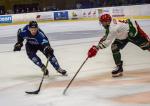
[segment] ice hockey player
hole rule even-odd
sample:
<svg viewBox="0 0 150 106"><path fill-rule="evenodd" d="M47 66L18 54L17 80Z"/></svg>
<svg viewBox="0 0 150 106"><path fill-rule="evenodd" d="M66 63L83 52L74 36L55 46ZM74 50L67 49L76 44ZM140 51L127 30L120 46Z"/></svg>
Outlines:
<svg viewBox="0 0 150 106"><path fill-rule="evenodd" d="M41 60L36 54L38 50L42 52L47 58L50 57L50 59L49 60L52 65L57 71L59 73L63 75L66 75L67 74L65 70L61 68L54 54L54 51L51 46L48 39L44 33L38 26L37 22L35 21L30 21L28 25L27 25L23 28L18 30L17 37L17 42L14 47L14 51L20 51L22 46L23 46L23 42L26 38L26 45L25 43L26 51L26 52L30 60L35 63L35 64L41 68L44 73L44 75L49 75L48 69L46 69L46 67L42 62Z"/></svg>
<svg viewBox="0 0 150 106"><path fill-rule="evenodd" d="M148 36L141 28L138 24L137 21L134 21L130 19L128 19L124 21L118 21L117 23L113 23L112 18L109 14L104 14L99 17L99 21L104 28L105 30L105 34L100 41L98 45L93 45L88 52L88 57L90 58L95 56L100 49L103 49L107 47L111 44L111 48L113 57L116 65L116 67L112 72L112 77L118 77L123 75L123 61L121 59L121 55L120 50L124 48L128 42L130 42L136 45L142 49L145 50L150 50L150 41Z"/></svg>

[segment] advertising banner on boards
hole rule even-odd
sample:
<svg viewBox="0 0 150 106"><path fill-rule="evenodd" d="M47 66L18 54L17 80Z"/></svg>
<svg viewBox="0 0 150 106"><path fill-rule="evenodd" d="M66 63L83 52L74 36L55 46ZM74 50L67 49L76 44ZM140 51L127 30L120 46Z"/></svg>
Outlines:
<svg viewBox="0 0 150 106"><path fill-rule="evenodd" d="M54 20L68 20L69 19L68 12L69 11L57 11L59 12L54 12Z"/></svg>
<svg viewBox="0 0 150 106"><path fill-rule="evenodd" d="M0 23L12 23L12 16L8 15L2 15L4 16L0 16Z"/></svg>

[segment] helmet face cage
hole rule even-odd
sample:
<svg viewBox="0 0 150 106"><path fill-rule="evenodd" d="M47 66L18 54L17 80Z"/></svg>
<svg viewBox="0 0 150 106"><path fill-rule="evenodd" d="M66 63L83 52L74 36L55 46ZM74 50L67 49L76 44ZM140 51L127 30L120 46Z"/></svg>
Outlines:
<svg viewBox="0 0 150 106"><path fill-rule="evenodd" d="M30 21L29 24L29 28L38 28L38 25L36 21Z"/></svg>

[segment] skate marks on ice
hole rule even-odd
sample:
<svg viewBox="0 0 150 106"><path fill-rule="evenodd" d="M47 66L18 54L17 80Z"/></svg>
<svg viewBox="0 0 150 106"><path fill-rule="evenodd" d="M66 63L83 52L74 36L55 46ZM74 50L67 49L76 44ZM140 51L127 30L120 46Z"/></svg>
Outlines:
<svg viewBox="0 0 150 106"><path fill-rule="evenodd" d="M12 82L11 80L11 82L14 84L8 84L7 86L7 84L3 86L0 87L0 92L6 91L12 89L18 88L18 87L22 86L26 87L24 86L28 87L26 86L32 86L30 87L34 86L35 86L35 87L39 85L39 81L40 81L42 76L40 75L23 75L19 76L11 77ZM48 76L50 77L46 76L44 82L46 84L52 82L54 82L58 80L61 80L70 79L66 77L58 74L54 74L56 75L52 75Z"/></svg>
<svg viewBox="0 0 150 106"><path fill-rule="evenodd" d="M81 78L77 78L73 83L71 86L73 87L82 86L88 86L105 85L111 85L109 86L116 84L129 85L133 84L133 85L144 83L150 83L150 71L149 71L150 69L139 69L141 70L125 71L123 77L113 78L111 76L111 71L106 73L104 73L97 75L93 75L89 77ZM64 87L69 81L67 77L67 80L58 80L52 81L49 83L45 85L45 88L62 87Z"/></svg>
<svg viewBox="0 0 150 106"><path fill-rule="evenodd" d="M104 73L102 73L95 75L91 74L91 76L85 77L79 77L75 79L68 91L69 96L63 98L68 98L73 95L76 95L76 93L80 93L80 96L83 96L84 92L79 92L82 91L82 87L84 90L86 87L91 89L86 89L86 92L90 93L88 94L93 96L98 99L97 100L101 101L101 99L110 101L114 102L118 104L124 104L126 103L127 105L130 104L129 106L137 104L150 104L150 98L149 100L150 94L148 91L149 90L137 90L137 85L142 87L146 87L142 85L145 85L150 83L150 69L142 69L138 70L133 70L131 71L125 70L124 75L123 77L117 78L112 78L111 75L111 71ZM39 96L35 97L37 98L41 96L45 96L45 93L50 92L50 95L49 93L47 94L56 99L59 94L60 96L60 93L63 93L59 90L63 90L71 79L71 76L67 77L59 75L55 74L57 75L50 75L50 77L45 80L43 84L42 91ZM23 92L25 90L33 90L38 86L40 78L40 75L34 77L33 82L32 82L24 84L23 86L21 85L23 89L19 92ZM29 77L24 76L23 79L28 81L29 82L29 78L31 81L31 77L33 77L33 75L27 76ZM17 77L15 78L19 80L22 77ZM54 91L58 90L57 94L56 92L54 92L52 93L53 89ZM15 86L13 90L17 90ZM33 99L33 96L27 96L30 98L32 97ZM50 104L52 102L46 101ZM95 90L99 90L100 91L95 91ZM60 97L61 99L62 97L62 96ZM126 90L125 92L123 91ZM137 92L132 92L135 91ZM120 105L115 105L118 106Z"/></svg>
<svg viewBox="0 0 150 106"><path fill-rule="evenodd" d="M150 69L139 69L141 70L126 71L124 72L124 76L119 78L112 78L107 76L109 75L106 75L110 73L106 73L102 75L94 77L95 78L92 78L95 83L96 84L110 86L115 86L113 85L120 86L125 86L126 88L122 90L126 90L126 92L129 92L125 94L123 93L115 97L111 97L110 99L115 102L117 102L123 104L150 104L150 90L147 90L145 87L144 89L145 85L150 85ZM140 89L143 87L144 90ZM134 89L134 91L131 90ZM120 91L119 89L118 92ZM116 89L118 89L117 87Z"/></svg>
<svg viewBox="0 0 150 106"><path fill-rule="evenodd" d="M111 97L110 99L115 102L123 104L133 104L131 105L136 104L150 104L150 88L148 91L147 88L144 88L145 86L150 85L150 69L140 69L142 70L138 70L128 71L124 72L124 76L119 78L106 78L105 80L105 74L100 82L100 80L97 81L98 84L98 81L100 85L104 84L105 85L113 86L116 85L123 86L128 87L122 90L125 90L129 93L123 94L119 95L121 96ZM144 90L140 89L143 87ZM133 89L134 91L131 90Z"/></svg>
<svg viewBox="0 0 150 106"><path fill-rule="evenodd" d="M107 94L107 98L105 99L111 100L114 102L120 103L123 104L150 104L150 90L147 90L147 88L144 89L145 86L142 85L150 85L150 69L141 69L139 70L125 71L123 77L116 78L112 78L111 76L111 72L109 73L104 73L97 75L93 75L89 77L83 78L77 78L72 84L70 89L75 90L74 88L79 87L93 87L97 86L100 88L104 86L109 88L111 89L115 86L114 91L117 92L117 89L119 93L115 95L112 96L112 95ZM65 87L68 83L70 81L66 80L62 80L64 81L57 80L59 81L56 81L45 84L43 88L46 89L61 87L61 88ZM124 86L126 87L123 90L123 91L126 90L125 92L120 92L121 88L125 87ZM139 90L138 88L140 85L140 89ZM112 91L110 90L109 92L112 92L113 90ZM107 89L106 91L103 92L107 92ZM142 88L143 86L143 89L141 89ZM128 93L125 93L126 92Z"/></svg>
<svg viewBox="0 0 150 106"><path fill-rule="evenodd" d="M138 92L140 93L130 95L122 96L114 98L113 99L114 101L125 104L150 104L150 91L146 91L148 92Z"/></svg>

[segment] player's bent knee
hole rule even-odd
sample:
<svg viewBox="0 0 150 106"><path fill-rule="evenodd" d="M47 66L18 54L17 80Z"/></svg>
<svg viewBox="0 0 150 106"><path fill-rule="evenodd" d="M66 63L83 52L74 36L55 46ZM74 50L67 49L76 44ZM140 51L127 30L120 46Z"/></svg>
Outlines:
<svg viewBox="0 0 150 106"><path fill-rule="evenodd" d="M112 44L111 47L112 52L114 53L119 51L119 49L117 45L118 44Z"/></svg>

